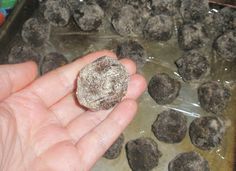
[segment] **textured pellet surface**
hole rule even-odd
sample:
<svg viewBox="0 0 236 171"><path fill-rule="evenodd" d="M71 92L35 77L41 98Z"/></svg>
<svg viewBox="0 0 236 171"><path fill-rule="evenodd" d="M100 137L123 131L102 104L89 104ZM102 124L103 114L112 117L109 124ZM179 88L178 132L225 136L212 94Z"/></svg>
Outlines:
<svg viewBox="0 0 236 171"><path fill-rule="evenodd" d="M126 152L128 160L130 166L133 171L148 171L158 166L159 160L159 159L162 155L163 154L159 151L157 143L152 139L150 138L137 138L139 139L131 140L126 144Z"/></svg>
<svg viewBox="0 0 236 171"><path fill-rule="evenodd" d="M189 129L189 133L191 141L195 146L203 150L210 150L216 147L219 147L222 143L224 134L226 129L225 124L223 120L217 117L213 116L206 116L208 117L203 117L195 119L191 124Z"/></svg>
<svg viewBox="0 0 236 171"><path fill-rule="evenodd" d="M208 163L208 161L204 159L201 155L197 153L192 151L193 152L188 152L179 154L171 161L170 162L168 167L168 171L210 171Z"/></svg>
<svg viewBox="0 0 236 171"><path fill-rule="evenodd" d="M87 65L80 71L77 83L77 97L81 105L82 105L92 110L104 110L109 109L119 103L126 93L128 86L128 82L129 78L128 73L123 65L117 60L104 56Z"/></svg>
<svg viewBox="0 0 236 171"><path fill-rule="evenodd" d="M118 138L112 145L105 153L103 156L104 157L107 159L114 159L118 158L121 152L123 146L124 140L124 136L122 133Z"/></svg>
<svg viewBox="0 0 236 171"><path fill-rule="evenodd" d="M187 130L187 118L183 113L171 109L163 112L158 115L156 120L155 121L152 125L152 130L157 139L166 143L177 143L181 142L184 138L186 134Z"/></svg>

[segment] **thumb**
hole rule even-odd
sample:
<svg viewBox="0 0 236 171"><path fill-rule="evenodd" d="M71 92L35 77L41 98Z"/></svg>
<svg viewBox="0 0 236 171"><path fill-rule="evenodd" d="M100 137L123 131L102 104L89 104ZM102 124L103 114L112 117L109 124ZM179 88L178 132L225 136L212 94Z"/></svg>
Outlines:
<svg viewBox="0 0 236 171"><path fill-rule="evenodd" d="M25 63L9 65L0 65L0 101L1 101L5 98L6 98L13 93L23 88L33 81L36 78L37 74L37 65L33 62L25 62Z"/></svg>

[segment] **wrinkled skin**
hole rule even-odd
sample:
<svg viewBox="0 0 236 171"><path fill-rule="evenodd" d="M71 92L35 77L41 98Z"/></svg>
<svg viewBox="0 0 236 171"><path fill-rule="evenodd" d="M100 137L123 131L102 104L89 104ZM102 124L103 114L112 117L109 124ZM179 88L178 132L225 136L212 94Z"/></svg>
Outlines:
<svg viewBox="0 0 236 171"><path fill-rule="evenodd" d="M121 62L127 69L131 77L127 94L124 100L113 109L105 111L92 112L85 110L77 104L74 98L74 83L79 70L85 65L104 55L108 55L115 58L115 55L109 51L100 51L83 57L72 63L50 72L44 76L36 79L37 75L37 68L34 62L28 62L23 64L11 65L4 65L0 66L0 78L1 82L0 97L0 136L1 142L0 146L1 156L0 155L1 163L0 170L18 171L31 170L39 171L46 170L54 170L58 171L73 170L80 171L89 170L119 136L124 129L131 121L135 114L137 109L137 105L135 101L145 89L145 82L144 78L136 74L135 64L128 60L122 60Z"/></svg>

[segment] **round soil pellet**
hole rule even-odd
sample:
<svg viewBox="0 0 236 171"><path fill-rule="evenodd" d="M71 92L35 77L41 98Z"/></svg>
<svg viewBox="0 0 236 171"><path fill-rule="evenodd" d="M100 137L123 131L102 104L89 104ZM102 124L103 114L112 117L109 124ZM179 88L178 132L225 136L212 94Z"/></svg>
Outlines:
<svg viewBox="0 0 236 171"><path fill-rule="evenodd" d="M185 24L181 26L180 27L178 30L178 40L180 48L181 48L185 50L190 50L195 48L199 48L206 44L208 40L207 35L203 26L201 23L197 23L195 24Z"/></svg>
<svg viewBox="0 0 236 171"><path fill-rule="evenodd" d="M206 29L205 29L208 35L209 35L214 39L223 33L228 29L228 25L225 21L225 19L223 15L221 13L212 11L212 12L207 14L204 20L204 24Z"/></svg>
<svg viewBox="0 0 236 171"><path fill-rule="evenodd" d="M104 13L101 7L95 3L81 3L78 9L74 11L74 12L73 16L77 24L80 28L81 30L86 31L90 31L97 30L102 23L102 20L104 16Z"/></svg>
<svg viewBox="0 0 236 171"><path fill-rule="evenodd" d="M114 0L106 1L108 0L96 0L96 3L103 9L107 10L111 4L112 3L110 2ZM122 2L122 4L123 4L123 3Z"/></svg>
<svg viewBox="0 0 236 171"><path fill-rule="evenodd" d="M205 116L207 117L203 117L195 119L190 125L189 129L189 133L192 144L199 148L203 150L210 150L214 148L219 147L222 143L223 137L226 129L224 121L219 118L215 116Z"/></svg>
<svg viewBox="0 0 236 171"><path fill-rule="evenodd" d="M187 120L186 116L182 113L171 109L172 110L165 111L161 113L157 116L157 118L153 124L152 125L152 131L157 139L166 143L177 143L181 142L184 138L186 134L187 130Z"/></svg>
<svg viewBox="0 0 236 171"><path fill-rule="evenodd" d="M104 56L87 65L80 71L79 76L77 82L77 97L80 104L94 111L101 110L105 110L109 109L113 107L118 103L119 103L126 93L127 92L129 76L126 69L119 61L106 56Z"/></svg>
<svg viewBox="0 0 236 171"><path fill-rule="evenodd" d="M149 40L167 41L168 40L171 38L173 30L173 22L171 17L167 15L157 15L149 18L145 26L143 31L144 35L145 38Z"/></svg>
<svg viewBox="0 0 236 171"><path fill-rule="evenodd" d="M209 10L208 0L181 0L180 7L180 9L179 10L185 22L200 21L202 21L205 17L207 14Z"/></svg>
<svg viewBox="0 0 236 171"><path fill-rule="evenodd" d="M210 112L217 114L220 113L226 108L227 104L231 97L230 90L223 86L222 84L215 81L210 81L202 84L198 89L198 97L200 104L200 105L205 111Z"/></svg>
<svg viewBox="0 0 236 171"><path fill-rule="evenodd" d="M129 4L137 8L143 7L142 8L148 7L149 3L150 3L149 0L125 0L127 4Z"/></svg>
<svg viewBox="0 0 236 171"><path fill-rule="evenodd" d="M140 34L142 31L141 24L142 26L142 18L139 13L133 6L129 5L125 5L117 12L112 16L112 22L111 20L114 29L115 29L116 32L122 36L132 36Z"/></svg>
<svg viewBox="0 0 236 171"><path fill-rule="evenodd" d="M142 45L137 42L137 41L130 40L122 43L118 44L116 51L116 56L117 54L118 59L129 58L135 62L137 64L138 68L142 68L146 62L147 54Z"/></svg>
<svg viewBox="0 0 236 171"><path fill-rule="evenodd" d="M68 63L68 61L65 57L65 56L61 54L56 52L51 52L53 53L50 53L45 56L41 65L41 73L42 75L59 67L64 65Z"/></svg>
<svg viewBox="0 0 236 171"><path fill-rule="evenodd" d="M139 139L129 141L126 145L126 152L128 161L130 168L134 171L149 171L157 166L158 166L159 160L159 159L162 155L163 154L159 151L158 146L156 142L150 138L137 138Z"/></svg>
<svg viewBox="0 0 236 171"><path fill-rule="evenodd" d="M83 2L82 2L78 0L66 0L66 1L68 5L71 10L71 14L73 15L79 7Z"/></svg>
<svg viewBox="0 0 236 171"><path fill-rule="evenodd" d="M103 156L104 157L107 159L114 159L118 158L121 152L123 146L124 140L124 136L122 133L118 138L112 145L105 153Z"/></svg>
<svg viewBox="0 0 236 171"><path fill-rule="evenodd" d="M50 0L45 3L46 10L45 8L44 15L45 19L49 21L53 26L60 26L62 27L68 24L71 16L71 13L69 7L65 1L66 0Z"/></svg>
<svg viewBox="0 0 236 171"><path fill-rule="evenodd" d="M44 23L35 18L29 18L24 24L22 28L21 35L24 42L32 46L37 47L42 46L49 38L50 31L48 23Z"/></svg>
<svg viewBox="0 0 236 171"><path fill-rule="evenodd" d="M8 63L13 64L21 63L24 62L29 61L33 61L37 63L38 64L39 64L42 58L41 55L34 50L29 46L25 45L17 45L13 47L12 47L8 56Z"/></svg>
<svg viewBox="0 0 236 171"><path fill-rule="evenodd" d="M184 54L184 55L175 62L177 66L178 70L178 72L184 81L188 81L197 80L199 79L207 73L209 69L209 63L206 57L200 52L193 50L185 53Z"/></svg>
<svg viewBox="0 0 236 171"><path fill-rule="evenodd" d="M224 21L227 25L228 30L235 30L236 28L236 10L233 8L229 7L225 7L220 10L220 14L223 15L224 19Z"/></svg>
<svg viewBox="0 0 236 171"><path fill-rule="evenodd" d="M164 73L161 73L154 75L151 79L148 86L148 91L150 95L156 102L157 103L161 105L172 103L177 97L179 94L179 93L181 86L180 82L172 78L168 75Z"/></svg>
<svg viewBox="0 0 236 171"><path fill-rule="evenodd" d="M108 17L109 21L111 20L112 16L120 10L126 3L125 1L127 0L108 0L110 1L106 0L95 0L98 5L104 10L106 16Z"/></svg>
<svg viewBox="0 0 236 171"><path fill-rule="evenodd" d="M174 13L174 0L151 0L151 5L152 11L154 15L164 14L171 15Z"/></svg>
<svg viewBox="0 0 236 171"><path fill-rule="evenodd" d="M214 45L214 48L219 56L226 60L227 61L231 62L235 60L236 58L236 31L231 31L227 33L226 33L219 37L217 39Z"/></svg>
<svg viewBox="0 0 236 171"><path fill-rule="evenodd" d="M168 169L168 171L210 171L208 163L209 162L205 159L199 154L195 152L191 151L192 152L187 152L178 154L173 160L169 162Z"/></svg>

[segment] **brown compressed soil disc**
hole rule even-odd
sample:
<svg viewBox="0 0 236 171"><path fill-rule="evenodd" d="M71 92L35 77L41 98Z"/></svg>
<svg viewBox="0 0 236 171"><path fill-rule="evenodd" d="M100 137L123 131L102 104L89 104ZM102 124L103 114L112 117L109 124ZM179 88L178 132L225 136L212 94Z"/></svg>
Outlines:
<svg viewBox="0 0 236 171"><path fill-rule="evenodd" d="M128 85L129 76L127 71L123 65L119 61L106 56L104 56L87 65L80 71L77 83L77 96L79 103L85 107L90 109L94 111L101 110L106 110L111 108L121 101L121 100L125 95L127 91Z"/></svg>
<svg viewBox="0 0 236 171"><path fill-rule="evenodd" d="M219 114L222 113L227 106L231 98L231 93L229 89L222 84L218 82L214 81L210 81L202 83L198 89L198 97L200 104L200 105L205 111L210 112L215 114Z"/></svg>
<svg viewBox="0 0 236 171"><path fill-rule="evenodd" d="M122 133L118 138L112 145L105 153L103 156L104 158L109 159L114 159L118 158L121 152L123 146L124 140L124 134Z"/></svg>
<svg viewBox="0 0 236 171"><path fill-rule="evenodd" d="M219 147L222 143L224 135L226 130L226 126L224 121L219 117L213 116L207 116L205 117L197 118L190 124L189 133L189 134L192 144L199 148L203 150L210 150L216 147Z"/></svg>
<svg viewBox="0 0 236 171"><path fill-rule="evenodd" d="M168 171L210 171L208 161L205 159L199 154L193 151L189 152L187 152L178 154L172 161L171 160L168 166Z"/></svg>
<svg viewBox="0 0 236 171"><path fill-rule="evenodd" d="M149 138L144 137L133 140L130 140L126 145L126 152L128 161L130 168L134 171L149 171L158 166L159 162L159 157L160 159L162 155L163 154L159 151L157 143L152 139L150 138Z"/></svg>
<svg viewBox="0 0 236 171"><path fill-rule="evenodd" d="M52 52L50 53L45 56L41 65L41 73L42 75L55 69L62 66L67 64L68 62L67 58L62 54L56 52Z"/></svg>
<svg viewBox="0 0 236 171"><path fill-rule="evenodd" d="M33 61L37 63L38 65L41 62L42 58L42 56L31 47L27 45L16 45L12 47L8 56L8 63L11 64L15 64L24 62L29 61Z"/></svg>
<svg viewBox="0 0 236 171"><path fill-rule="evenodd" d="M221 57L227 61L232 62L236 59L236 31L234 30L235 31L230 31L224 34L219 37L218 37L213 46L216 51Z"/></svg>
<svg viewBox="0 0 236 171"><path fill-rule="evenodd" d="M175 62L178 69L178 72L181 76L184 81L192 81L201 79L202 77L206 75L209 70L210 65L207 59L204 54L195 50L191 50L193 51L189 51L183 54L184 55Z"/></svg>
<svg viewBox="0 0 236 171"><path fill-rule="evenodd" d="M170 77L168 74L164 73L157 73L159 74L155 74L151 79L148 86L148 91L151 97L155 100L157 104L162 105L169 104L173 102L177 97L181 88L181 85L179 81Z"/></svg>
<svg viewBox="0 0 236 171"><path fill-rule="evenodd" d="M116 51L116 52L118 59L128 58L135 62L138 68L139 69L143 67L146 62L147 54L145 50L142 45L138 42L133 40L128 40L123 42L119 44L118 45Z"/></svg>
<svg viewBox="0 0 236 171"><path fill-rule="evenodd" d="M157 139L166 143L177 143L181 142L184 138L186 134L187 130L187 117L181 112L174 110L171 109L171 110L164 111L158 115L156 120L155 121L152 125L152 131Z"/></svg>

